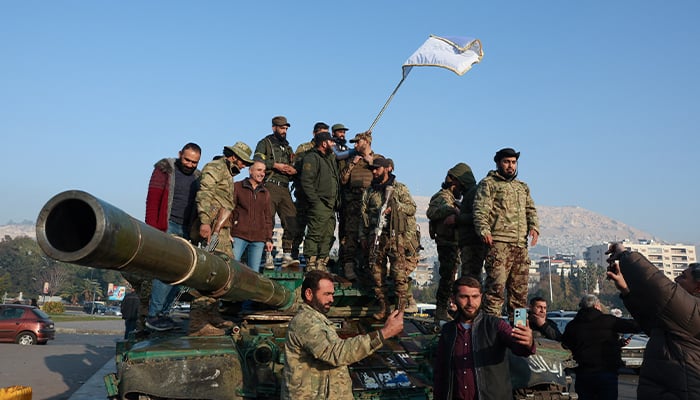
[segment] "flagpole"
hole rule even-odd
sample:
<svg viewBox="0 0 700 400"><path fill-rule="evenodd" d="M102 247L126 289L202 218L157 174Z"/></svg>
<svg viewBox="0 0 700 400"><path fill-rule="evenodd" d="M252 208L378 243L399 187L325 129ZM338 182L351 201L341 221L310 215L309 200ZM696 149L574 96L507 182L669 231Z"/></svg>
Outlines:
<svg viewBox="0 0 700 400"><path fill-rule="evenodd" d="M408 71L405 75L404 73L402 78L387 100L384 105L381 109L379 113L376 117L368 130L368 131L372 131L376 124L383 114L388 105L391 101L398 90L408 75Z"/></svg>

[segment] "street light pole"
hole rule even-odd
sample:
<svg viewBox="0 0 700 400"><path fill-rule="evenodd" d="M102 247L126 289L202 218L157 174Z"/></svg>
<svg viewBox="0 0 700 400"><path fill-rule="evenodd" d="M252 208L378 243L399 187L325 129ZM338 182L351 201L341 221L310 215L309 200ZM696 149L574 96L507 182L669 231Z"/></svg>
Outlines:
<svg viewBox="0 0 700 400"><path fill-rule="evenodd" d="M552 287L551 268L551 262L550 251L549 247L547 247L548 261L549 280L550 298L550 304L553 303L553 291Z"/></svg>

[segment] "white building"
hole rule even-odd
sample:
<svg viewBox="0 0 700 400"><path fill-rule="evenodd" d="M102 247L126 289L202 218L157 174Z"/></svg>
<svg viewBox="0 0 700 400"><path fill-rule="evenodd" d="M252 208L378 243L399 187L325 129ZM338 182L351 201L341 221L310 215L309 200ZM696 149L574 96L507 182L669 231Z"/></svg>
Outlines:
<svg viewBox="0 0 700 400"><path fill-rule="evenodd" d="M672 245L664 244L660 244L652 241L640 240L637 244L629 241L623 241L624 246L630 250L639 252L646 257L649 261L662 270L667 277L673 279L680 274L687 268L689 264L697 262L695 246L691 245L677 244ZM603 266L607 266L607 261L608 255L605 254L609 247L608 243L588 247L584 253L584 259L592 263Z"/></svg>

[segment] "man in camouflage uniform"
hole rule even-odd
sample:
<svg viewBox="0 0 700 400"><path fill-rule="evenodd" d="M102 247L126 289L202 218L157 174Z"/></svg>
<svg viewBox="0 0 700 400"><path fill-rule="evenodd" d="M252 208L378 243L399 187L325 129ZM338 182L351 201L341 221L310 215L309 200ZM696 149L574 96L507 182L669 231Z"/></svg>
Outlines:
<svg viewBox="0 0 700 400"><path fill-rule="evenodd" d="M283 382L281 390L281 399L353 400L352 383L347 365L360 361L383 346L383 341L399 334L403 329L403 313L396 311L388 317L383 327L379 330L345 339L341 339L336 332L335 324L328 320L326 316L333 302L334 286L331 275L324 271L316 270L307 273L301 287L303 302L294 318L290 321L284 346L284 356Z"/></svg>
<svg viewBox="0 0 700 400"><path fill-rule="evenodd" d="M234 186L233 178L246 166L250 166L253 162L250 158L251 150L249 146L242 142L238 142L232 146L224 146L222 157L210 162L203 168L200 180L200 187L196 197L200 223L200 236L208 241L212 239L214 234L218 234L218 241L213 251L227 261L233 258L232 243L232 238L230 234L230 216L235 206L233 202ZM190 313L189 335L193 336L208 335L221 335L225 332L221 328L233 326L230 322L222 319L218 312L218 300L205 296L201 296L193 300Z"/></svg>
<svg viewBox="0 0 700 400"><path fill-rule="evenodd" d="M283 250L283 267L298 266L298 248L293 248L293 243L297 234L296 209L291 197L289 186L290 181L297 172L293 165L294 154L286 138L287 130L290 126L285 116L277 116L272 119L272 133L258 142L255 151L254 159L265 163L267 173L265 185L270 194L271 215L278 214L283 228L282 246Z"/></svg>
<svg viewBox="0 0 700 400"><path fill-rule="evenodd" d="M504 299L504 290L508 291L507 311L511 318L515 308L527 307L527 286L530 261L527 248L529 234L532 246L536 245L539 233L536 209L528 186L517 178L517 164L520 153L510 148L505 148L498 151L494 157L497 169L490 171L478 186L474 202L473 217L476 232L488 247L485 263L486 274L484 300L484 308L487 313L501 316Z"/></svg>
<svg viewBox="0 0 700 400"><path fill-rule="evenodd" d="M320 132L313 138L317 146L305 154L300 175L300 184L308 203L308 229L304 243L304 254L307 260L306 271L317 269L326 271L331 247L334 240L335 220L335 214L339 201L339 184L338 171L335 156L333 152L334 141L328 132Z"/></svg>
<svg viewBox="0 0 700 400"><path fill-rule="evenodd" d="M387 277L387 266L390 265L389 274L394 283L394 293L396 308L403 310L407 303L409 287L408 274L409 264L406 258L418 252L419 247L415 214L416 206L407 187L395 180L395 176L388 172L389 162L384 158L375 158L371 167L373 174L372 184L363 194L361 211L362 219L362 231L360 237L363 249L369 249L369 264L374 285L374 292L380 309L373 317L379 320L384 319L390 310ZM380 233L375 231L381 223L386 223Z"/></svg>
<svg viewBox="0 0 700 400"><path fill-rule="evenodd" d="M363 257L359 244L359 235L361 223L361 215L362 195L367 187L369 187L373 179L372 172L369 168L375 155L371 148L372 137L370 132L364 132L356 135L349 143L354 143L356 154L340 171L341 195L343 226L343 231L339 232L340 244L339 255L345 277L351 281L357 279L356 271L363 267L363 262L357 261ZM368 277L368 273L366 272L360 276Z"/></svg>
<svg viewBox="0 0 700 400"><path fill-rule="evenodd" d="M462 187L462 199L457 224L458 245L460 250L461 264L461 275L473 277L482 283L482 275L484 260L486 254L487 248L478 235L474 226L473 209L477 186L474 175L470 169L463 174L457 177Z"/></svg>
<svg viewBox="0 0 700 400"><path fill-rule="evenodd" d="M432 196L426 214L429 220L430 237L435 240L438 254L440 279L436 295L436 304L435 321L441 320L446 321L451 320L447 312L448 302L452 292L452 285L454 281L459 261L459 250L457 240L457 226L460 203L459 199L462 197L463 187L458 177L467 174L471 175L472 186L475 186L473 175L469 166L463 163L459 163L448 171L440 190Z"/></svg>
<svg viewBox="0 0 700 400"><path fill-rule="evenodd" d="M304 239L309 221L309 213L310 205L301 183L302 168L304 164L304 157L316 147L314 138L319 134L323 132L328 133L329 126L323 122L316 122L313 128L313 136L311 141L300 144L297 148L294 154L294 167L298 173L294 176L292 185L294 192L296 215L296 235L293 240L292 247L295 252L302 243ZM307 255L305 247L305 256Z"/></svg>

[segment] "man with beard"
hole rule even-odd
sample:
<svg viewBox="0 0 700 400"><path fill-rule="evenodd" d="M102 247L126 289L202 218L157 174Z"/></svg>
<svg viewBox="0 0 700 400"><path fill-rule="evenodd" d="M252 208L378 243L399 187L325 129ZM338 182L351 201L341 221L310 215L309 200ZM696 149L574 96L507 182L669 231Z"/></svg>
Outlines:
<svg viewBox="0 0 700 400"><path fill-rule="evenodd" d="M296 210L296 234L293 240L292 247L293 251L297 251L304 240L305 235L309 221L310 204L301 182L302 170L304 163L305 156L310 153L316 146L315 137L319 134L323 133L328 134L329 125L323 122L316 122L313 127L312 136L311 141L300 144L297 148L294 154L294 167L297 172L293 179L292 185L295 199L294 203ZM306 254L306 248L304 248L307 262L308 267L308 254Z"/></svg>
<svg viewBox="0 0 700 400"><path fill-rule="evenodd" d="M253 164L250 147L242 142L238 142L232 146L224 146L223 151L223 156L208 163L203 169L200 181L200 189L197 193L196 199L200 222L200 236L210 242L214 233L218 234L218 240L213 252L227 261L233 258L232 241L230 230L230 215L234 208L234 183L233 178L245 167ZM218 301L213 298L202 296L193 301L190 313L189 336L220 335L224 334L223 328L231 327L233 323L222 319L218 312Z"/></svg>
<svg viewBox="0 0 700 400"><path fill-rule="evenodd" d="M526 357L535 353L535 346L531 329L527 326L517 326L513 328L503 319L480 311L482 295L480 282L472 277L464 276L453 283L453 300L457 306L456 319L446 323L442 329L434 362L434 378L433 387L435 399L448 400L456 399L463 400L483 400L512 398L512 390L507 349L519 356Z"/></svg>
<svg viewBox="0 0 700 400"><path fill-rule="evenodd" d="M527 308L527 288L530 259L528 253L528 234L531 239L531 246L536 246L539 234L537 212L528 186L517 178L517 166L520 153L510 148L505 148L498 151L494 157L497 169L490 171L484 179L479 183L474 201L473 215L475 230L483 242L488 248L485 260L486 279L484 283L484 311L497 316L501 315L505 297L504 290L508 290L508 302L507 307L508 315L512 318L514 308Z"/></svg>
<svg viewBox="0 0 700 400"><path fill-rule="evenodd" d="M197 168L201 155L201 147L194 143L187 143L178 154L178 158L164 158L156 163L149 182L146 204L145 223L162 231L182 237L189 240L190 227L197 215L195 197L199 186L198 179L201 173ZM172 329L175 325L167 314L177 294L181 290L181 286L172 286L154 278L151 282L150 300L148 300L146 326L151 329L161 331ZM141 297L147 292L147 286L142 283L132 285L137 288ZM129 279L135 280L130 274Z"/></svg>
<svg viewBox="0 0 700 400"><path fill-rule="evenodd" d="M293 243L297 234L296 209L291 197L289 186L290 181L297 172L293 165L294 153L286 138L288 128L291 126L285 116L277 116L272 119L272 133L261 140L257 144L254 158L265 163L267 175L265 185L270 194L270 205L273 218L276 213L279 217L283 228L282 246L283 250L282 267L298 266L298 248L293 248Z"/></svg>
<svg viewBox="0 0 700 400"><path fill-rule="evenodd" d="M362 196L366 188L370 186L373 176L370 167L375 155L371 147L372 138L371 131L356 134L349 142L354 144L354 149L357 154L340 170L341 194L342 210L341 214L343 229L339 233L339 249L340 261L346 278L354 282L358 277L355 271L360 269L362 254L359 240L361 221L361 215ZM368 273L358 275L361 279L370 277ZM371 286L370 280L363 282L366 286Z"/></svg>
<svg viewBox="0 0 700 400"><path fill-rule="evenodd" d="M335 211L339 202L339 182L337 165L333 151L334 141L328 132L320 132L315 135L314 140L316 147L305 154L301 168L300 185L308 203L307 214L307 221L308 227L304 243L304 254L307 260L306 271L317 269L326 271L329 256L334 237L335 223Z"/></svg>
<svg viewBox="0 0 700 400"><path fill-rule="evenodd" d="M381 321L389 314L390 308L387 277L388 273L394 284L394 300L397 309L403 310L408 302L409 281L408 276L410 266L407 257L414 255L419 251L415 213L416 205L405 185L395 180L395 176L389 173L389 161L384 158L374 158L371 168L373 175L372 185L363 193L361 210L362 220L361 244L367 250L374 292L379 309L372 317ZM383 225L380 233L376 228Z"/></svg>
<svg viewBox="0 0 700 400"><path fill-rule="evenodd" d="M307 272L301 287L301 292L304 302L300 304L298 312L289 323L284 348L285 353L281 399L320 399L349 400L353 399L351 380L347 366L359 361L372 354L383 346L385 340L402 333L403 327L403 312L396 311L390 315L383 327L370 333L342 339L337 334L335 324L326 318L334 299L334 285L331 274L318 270Z"/></svg>

